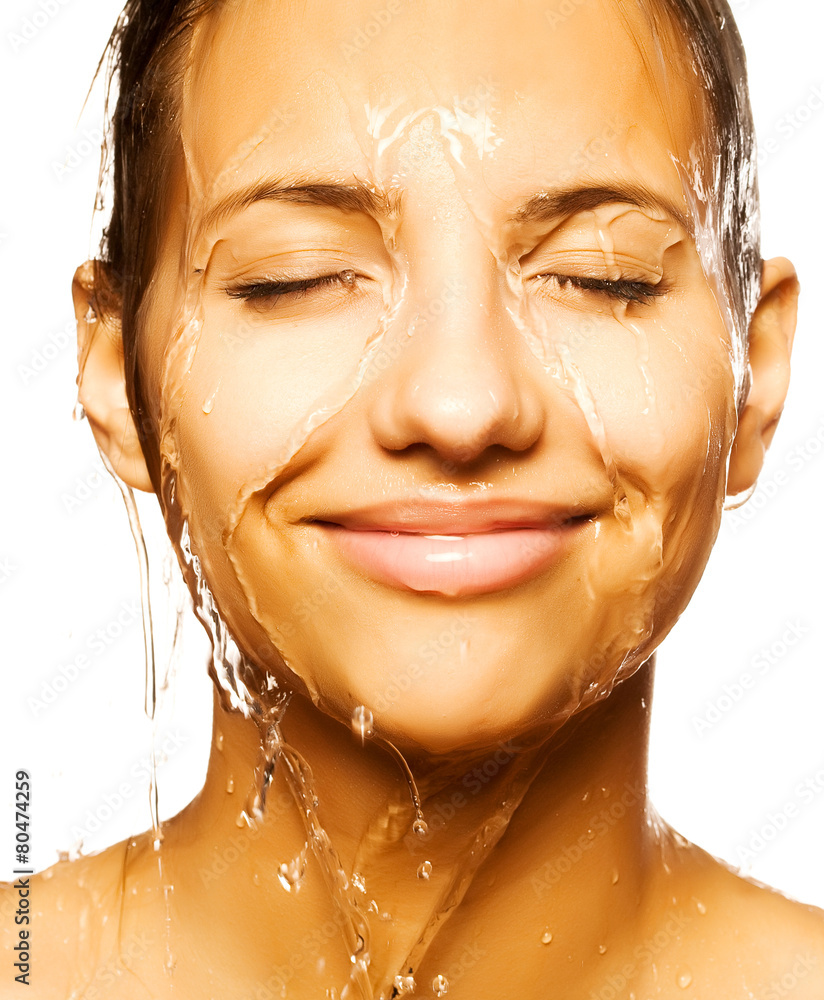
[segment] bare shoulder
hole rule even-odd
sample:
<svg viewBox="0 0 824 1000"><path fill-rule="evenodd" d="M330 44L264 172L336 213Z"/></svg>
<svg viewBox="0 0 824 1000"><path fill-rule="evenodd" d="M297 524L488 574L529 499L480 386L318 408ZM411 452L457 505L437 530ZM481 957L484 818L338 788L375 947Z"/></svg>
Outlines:
<svg viewBox="0 0 824 1000"><path fill-rule="evenodd" d="M125 841L98 854L59 863L37 875L22 877L15 883L0 884L0 949L4 956L3 965L8 967L8 956L13 956L11 964L16 965L22 941L28 945L27 980L17 980L11 975L0 978L0 998L18 996L21 982L28 981L27 996L33 1000L57 1000L80 995L86 1000L96 1000L115 995L131 999L132 991L117 988L129 977L129 962L139 954L140 943L122 939L119 922L124 885L124 866L127 846Z"/></svg>
<svg viewBox="0 0 824 1000"><path fill-rule="evenodd" d="M701 980L701 970L707 970L704 986L721 985L728 997L757 995L761 1000L775 1000L792 994L793 1000L820 1000L824 995L824 910L794 900L780 892L742 875L725 863L690 845L683 872L675 878L684 888L685 911L689 917L681 960L696 970L695 980ZM708 974L713 967L722 980L720 984Z"/></svg>
<svg viewBox="0 0 824 1000"><path fill-rule="evenodd" d="M776 1000L791 992L795 1000L820 1000L824 995L824 910L796 901L782 893L722 866L725 876L731 883L727 933L739 953L749 958L750 967L765 973L760 985L765 1000Z"/></svg>

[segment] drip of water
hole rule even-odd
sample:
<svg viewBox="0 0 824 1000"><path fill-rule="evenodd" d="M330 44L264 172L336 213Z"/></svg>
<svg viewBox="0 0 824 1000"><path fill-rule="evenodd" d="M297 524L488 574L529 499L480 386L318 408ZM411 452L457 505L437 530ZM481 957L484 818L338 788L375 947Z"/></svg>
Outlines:
<svg viewBox="0 0 824 1000"><path fill-rule="evenodd" d="M299 892L305 875L307 856L309 846L308 841L296 858L289 862L281 863L278 869L277 876L280 883L287 892Z"/></svg>
<svg viewBox="0 0 824 1000"><path fill-rule="evenodd" d="M685 970L678 974L676 981L679 988L684 989L688 988L692 982L692 976L690 972Z"/></svg>
<svg viewBox="0 0 824 1000"><path fill-rule="evenodd" d="M440 997L446 995L449 990L449 982L446 976L439 974L433 979L432 986L433 991L436 997Z"/></svg>
<svg viewBox="0 0 824 1000"><path fill-rule="evenodd" d="M415 779L405 759L399 750L387 739L379 737L379 741L389 752L401 768L407 783L411 796L415 814L412 829L418 836L425 837L428 832L428 825L424 817L420 795ZM354 734L359 737L363 746L366 739L374 737L374 717L372 711L360 704L353 711L350 724Z"/></svg>
<svg viewBox="0 0 824 1000"><path fill-rule="evenodd" d="M299 753L283 741L278 724L274 722L266 733L266 758L280 761L287 784L303 821L308 843L318 864L340 918L343 936L350 956L351 969L348 981L340 995L340 1000L372 1000L373 994L368 973L370 961L370 931L369 924L357 900L354 887L344 873L340 860L325 830L320 823L314 803L315 799L311 769Z"/></svg>
<svg viewBox="0 0 824 1000"><path fill-rule="evenodd" d="M362 746L367 738L371 738L374 734L374 720L373 713L363 705L358 705L353 711L351 719L351 725L352 731L360 740Z"/></svg>
<svg viewBox="0 0 824 1000"><path fill-rule="evenodd" d="M410 975L398 975L394 977L393 986L393 997L400 997L414 993L416 986L414 976Z"/></svg>
<svg viewBox="0 0 824 1000"><path fill-rule="evenodd" d="M171 902L172 889L165 875L161 848L164 837L160 819L157 775L156 733L155 729L157 704L157 672L151 602L148 553L136 504L131 488L119 478L104 452L100 451L100 455L104 465L117 486L123 499L136 550L139 570L144 646L145 676L145 690L144 707L147 717L153 724L150 757L150 772L149 801L153 849L157 856L157 867L159 883L163 887L164 907L164 967L168 975L172 975L176 966L171 944L172 931ZM179 629L175 631L173 653L176 646Z"/></svg>
<svg viewBox="0 0 824 1000"><path fill-rule="evenodd" d="M543 932L541 939L541 944L547 945L551 943L553 939L553 934L548 929Z"/></svg>
<svg viewBox="0 0 824 1000"><path fill-rule="evenodd" d="M532 767L537 749L521 754L513 763L514 767L510 772L510 784L497 812L482 823L464 852L464 862L447 885L432 912L432 916L408 954L403 967L411 971L418 967L436 936L458 907L482 864L493 850L508 827L510 821L539 770Z"/></svg>
<svg viewBox="0 0 824 1000"><path fill-rule="evenodd" d="M418 879L428 880L432 873L433 867L431 862L427 860L423 862L418 866L416 874Z"/></svg>
<svg viewBox="0 0 824 1000"><path fill-rule="evenodd" d="M420 795L413 775L405 759L398 749L389 740L381 739L381 743L386 747L400 766L406 780L411 796L416 817L413 823L413 831L420 836L425 836L428 832L428 826L424 818Z"/></svg>

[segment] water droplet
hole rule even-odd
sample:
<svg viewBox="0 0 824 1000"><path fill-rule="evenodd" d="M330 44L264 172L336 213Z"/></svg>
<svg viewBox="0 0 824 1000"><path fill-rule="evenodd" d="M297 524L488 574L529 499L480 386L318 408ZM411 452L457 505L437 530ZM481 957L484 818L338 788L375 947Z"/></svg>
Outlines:
<svg viewBox="0 0 824 1000"><path fill-rule="evenodd" d="M598 950L599 954L603 955L606 953L607 949L606 945L602 944L600 944L598 948Z"/></svg>
<svg viewBox="0 0 824 1000"><path fill-rule="evenodd" d="M582 803L586 804L589 801L591 792L587 791L582 797Z"/></svg>
<svg viewBox="0 0 824 1000"><path fill-rule="evenodd" d="M433 991L438 998L448 993L449 987L448 979L443 975L438 975L433 979L432 986Z"/></svg>
<svg viewBox="0 0 824 1000"><path fill-rule="evenodd" d="M362 705L358 705L353 711L351 719L351 727L354 734L360 738L362 744L364 744L366 738L371 738L374 732L373 727L374 720L372 711Z"/></svg>
<svg viewBox="0 0 824 1000"><path fill-rule="evenodd" d="M385 911L380 914L379 919L383 922L389 922L393 919L391 913Z"/></svg>
<svg viewBox="0 0 824 1000"><path fill-rule="evenodd" d="M396 996L405 996L414 992L416 984L413 975L404 976L398 975L394 977L393 985Z"/></svg>
<svg viewBox="0 0 824 1000"><path fill-rule="evenodd" d="M614 885L618 883L619 879L619 873L617 869L613 870L611 882Z"/></svg>
<svg viewBox="0 0 824 1000"><path fill-rule="evenodd" d="M424 838L428 833L428 826L425 820L417 817L413 824L412 828L416 835Z"/></svg>
<svg viewBox="0 0 824 1000"><path fill-rule="evenodd" d="M295 858L288 862L281 863L278 868L277 875L279 881L283 888L288 892L298 892L301 887L305 873L306 865L306 858L308 847L304 846L300 853Z"/></svg>
<svg viewBox="0 0 824 1000"><path fill-rule="evenodd" d="M705 915L707 911L705 904L701 900L696 900L696 907L700 915Z"/></svg>
<svg viewBox="0 0 824 1000"><path fill-rule="evenodd" d="M234 780L233 776L230 776L227 781L226 792L230 794L234 792Z"/></svg>
<svg viewBox="0 0 824 1000"><path fill-rule="evenodd" d="M423 862L418 866L416 874L419 879L427 880L430 878L433 868L432 863L428 860Z"/></svg>
<svg viewBox="0 0 824 1000"><path fill-rule="evenodd" d="M215 738L215 745L218 750L222 752L224 744L224 736L222 732L218 731Z"/></svg>
<svg viewBox="0 0 824 1000"><path fill-rule="evenodd" d="M202 405L202 411L205 415L209 415L212 411L214 404L214 395L213 395L206 399Z"/></svg>
<svg viewBox="0 0 824 1000"><path fill-rule="evenodd" d="M676 981L679 988L684 989L688 988L692 982L692 975L686 970L678 974Z"/></svg>
<svg viewBox="0 0 824 1000"><path fill-rule="evenodd" d="M361 892L366 893L366 883L363 874L356 872L352 876L351 881L353 886Z"/></svg>
<svg viewBox="0 0 824 1000"><path fill-rule="evenodd" d="M551 932L547 928L543 933L541 937L541 944L547 945L552 942L553 936Z"/></svg>
<svg viewBox="0 0 824 1000"><path fill-rule="evenodd" d="M354 270L350 269L341 270L339 277L341 282L345 285L350 286L354 285L356 278L356 274Z"/></svg>

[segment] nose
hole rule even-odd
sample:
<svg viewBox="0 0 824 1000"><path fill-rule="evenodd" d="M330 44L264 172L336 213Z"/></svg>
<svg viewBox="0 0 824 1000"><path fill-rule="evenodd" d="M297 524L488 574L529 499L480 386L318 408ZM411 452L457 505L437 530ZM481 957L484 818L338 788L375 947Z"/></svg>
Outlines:
<svg viewBox="0 0 824 1000"><path fill-rule="evenodd" d="M433 449L442 458L458 465L472 462L493 445L519 453L529 449L539 439L545 423L545 373L506 310L504 280L487 273L484 280L473 280L464 274L427 284L429 291L417 296L397 311L392 327L385 335L403 344L398 357L380 380L370 411L371 428L377 442L388 450L400 450L420 444Z"/></svg>

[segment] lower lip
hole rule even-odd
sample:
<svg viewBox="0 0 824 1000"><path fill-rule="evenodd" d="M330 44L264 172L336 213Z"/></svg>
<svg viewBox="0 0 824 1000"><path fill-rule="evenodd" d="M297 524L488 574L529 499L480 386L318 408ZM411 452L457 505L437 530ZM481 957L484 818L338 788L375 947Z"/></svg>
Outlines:
<svg viewBox="0 0 824 1000"><path fill-rule="evenodd" d="M368 576L388 585L419 592L439 593L449 596L467 596L494 592L510 588L535 576L558 562L566 550L573 534L584 521L575 519L564 524L547 528L526 528L501 530L455 536L430 535L372 530L354 530L335 525L324 525L348 560Z"/></svg>

